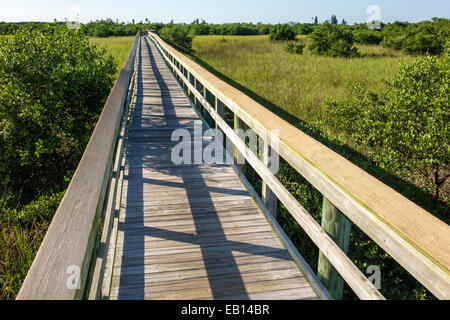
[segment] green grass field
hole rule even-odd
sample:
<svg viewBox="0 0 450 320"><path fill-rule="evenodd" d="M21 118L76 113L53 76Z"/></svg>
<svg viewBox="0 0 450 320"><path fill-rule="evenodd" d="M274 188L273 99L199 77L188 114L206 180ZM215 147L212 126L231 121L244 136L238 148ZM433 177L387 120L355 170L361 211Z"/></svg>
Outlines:
<svg viewBox="0 0 450 320"><path fill-rule="evenodd" d="M268 36L198 36L192 41L196 56L211 67L235 82L293 115L305 121L315 120L323 110L325 99L330 98L339 100L347 98L350 85L357 80L366 83L370 88L379 89L384 86L381 80L390 78L398 69L400 62L411 62L413 58L398 52L385 49L379 46L371 46L367 45L359 46L361 57L352 59L325 57L309 54L305 48L303 55L291 54L283 51L283 42L269 41ZM300 36L305 42L307 37Z"/></svg>
<svg viewBox="0 0 450 320"><path fill-rule="evenodd" d="M133 44L135 37L131 36L129 37L119 37L97 38L92 38L91 42L98 45L100 47L106 49L108 55L113 56L118 66L117 75L127 58L129 54Z"/></svg>

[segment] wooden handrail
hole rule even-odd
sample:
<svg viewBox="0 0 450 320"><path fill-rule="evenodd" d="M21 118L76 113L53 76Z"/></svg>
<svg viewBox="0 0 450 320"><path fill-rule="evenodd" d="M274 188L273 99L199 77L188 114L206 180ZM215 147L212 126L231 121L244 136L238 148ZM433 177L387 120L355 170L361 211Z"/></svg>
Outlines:
<svg viewBox="0 0 450 320"><path fill-rule="evenodd" d="M441 299L450 299L450 227L446 224L336 153L274 114L241 92L215 76L167 44L154 33L149 33L150 37L157 45L172 68L191 90L216 121L221 122L213 108L187 80L179 69L180 65L201 83L210 92L259 135L267 138L268 145L272 145L279 139L279 154L355 224L437 297ZM269 174L262 168L259 172L280 199L285 194ZM305 227L312 227L312 222L306 216L300 217L301 208L291 207L291 213L300 223L311 237L311 233ZM348 283L348 275L343 275L341 254L327 257ZM228 130L229 138L234 136L222 122L221 130ZM325 255L326 247L320 246L320 238L316 243ZM278 130L278 138L272 134L272 130ZM259 163L254 160L250 164L255 166ZM241 152L246 152L245 147L241 145ZM252 156L247 154L247 160L251 160ZM239 140L235 146L239 148Z"/></svg>
<svg viewBox="0 0 450 320"><path fill-rule="evenodd" d="M124 104L127 94L131 77L134 71L137 43L141 34L137 34L132 48L103 109L86 149L51 223L18 295L17 299L36 300L46 299L57 300L66 300L79 299L83 297L99 226L99 220L105 201L105 196L111 176L116 144L121 122Z"/></svg>

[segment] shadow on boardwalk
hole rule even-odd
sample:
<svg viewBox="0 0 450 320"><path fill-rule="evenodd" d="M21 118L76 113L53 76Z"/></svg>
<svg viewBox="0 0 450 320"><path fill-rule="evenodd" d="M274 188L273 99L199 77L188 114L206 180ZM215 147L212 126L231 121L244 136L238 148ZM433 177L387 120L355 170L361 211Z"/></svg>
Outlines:
<svg viewBox="0 0 450 320"><path fill-rule="evenodd" d="M181 242L199 247L212 298L217 299L225 298L248 299L249 295L233 252L241 252L250 255L269 257L279 260L291 260L285 249L236 241L228 240L217 212L211 193L233 196L248 196L247 191L229 188L222 188L220 183L214 186L208 185L204 178L204 170L201 165L175 165L170 161L173 144L170 140L171 129L164 129L164 124L171 128L184 126L177 117L171 94L174 90L166 83L155 58L159 54L153 44L149 44L145 38L141 45L149 51L150 63L158 88L162 92L163 114L160 120L161 126L145 131L145 124L148 119L142 114L145 107L144 98L142 53L147 50L142 50L139 54L138 85L136 107L134 111L131 131L149 132L149 136L135 138L131 137L127 162L129 170L126 178L128 183L126 208L133 212L126 215L124 223L119 226L124 232L123 255L121 264L122 272L118 295L118 299L138 299L147 298L146 289L153 274L147 274L146 266L152 260L147 257L146 238L150 237ZM146 185L151 186L152 190L161 187L170 187L185 191L188 208L183 208L191 211L195 229L194 233L169 230L162 227L154 227L146 225L144 208L151 204L152 199L158 201L162 199L150 198L144 191ZM144 177L144 171L147 167L169 177L168 179L155 179ZM161 272L171 272L171 268L161 265ZM154 129L158 130L159 135L151 136ZM216 166L220 170L221 164ZM169 193L166 198L172 197Z"/></svg>

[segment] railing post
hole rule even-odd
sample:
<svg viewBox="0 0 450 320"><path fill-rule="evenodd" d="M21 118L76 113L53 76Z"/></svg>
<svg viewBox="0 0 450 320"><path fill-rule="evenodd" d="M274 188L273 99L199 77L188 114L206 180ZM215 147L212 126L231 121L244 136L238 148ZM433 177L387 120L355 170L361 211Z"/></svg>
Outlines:
<svg viewBox="0 0 450 320"><path fill-rule="evenodd" d="M245 136L246 125L235 113L234 115L234 130L238 135L244 142L245 144L245 140L246 134ZM240 153L238 149L234 146L234 159L236 164L237 164L241 171L243 170L245 163L245 159L244 155Z"/></svg>
<svg viewBox="0 0 450 320"><path fill-rule="evenodd" d="M215 101L216 111L221 118L223 119L224 117L224 105L216 96ZM219 127L217 123L216 124L216 129L218 129L222 131Z"/></svg>
<svg viewBox="0 0 450 320"><path fill-rule="evenodd" d="M265 139L262 146L261 155L261 159L264 165L269 168L274 175L278 178L279 162L279 155L273 148L268 145L267 139ZM262 183L262 199L265 205L269 210L274 218L276 218L277 210L278 200L276 196L263 180Z"/></svg>
<svg viewBox="0 0 450 320"><path fill-rule="evenodd" d="M215 123L215 127L216 131L220 132L220 136L222 140L222 145L226 148L225 157L224 159L225 163L232 163L232 159L228 154L229 150L228 146L232 143L229 139L225 134L216 121ZM224 119L225 115L225 106L216 96L215 98L215 103L216 111L220 118Z"/></svg>
<svg viewBox="0 0 450 320"><path fill-rule="evenodd" d="M188 71L187 72L187 76L188 80L191 84L195 86L195 80L192 74ZM188 91L187 91L190 98L194 103L195 105L195 97L192 91L188 88Z"/></svg>
<svg viewBox="0 0 450 320"><path fill-rule="evenodd" d="M349 240L351 225L351 221L336 207L325 197L323 197L322 218L321 226L330 236L343 251L344 253L348 253ZM321 252L319 252L318 269L318 278L324 285L334 299L338 300L342 299L344 281L337 271Z"/></svg>
<svg viewBox="0 0 450 320"><path fill-rule="evenodd" d="M209 123L210 123L209 115L207 110L204 106L202 109L202 114L205 120ZM208 103L208 96L206 87L203 84L202 93L203 97Z"/></svg>
<svg viewBox="0 0 450 320"><path fill-rule="evenodd" d="M221 118L224 119L224 105L216 96L215 99L215 103L216 111ZM215 129L221 132L222 133L222 137L224 137L224 133L220 128L216 121L215 128Z"/></svg>

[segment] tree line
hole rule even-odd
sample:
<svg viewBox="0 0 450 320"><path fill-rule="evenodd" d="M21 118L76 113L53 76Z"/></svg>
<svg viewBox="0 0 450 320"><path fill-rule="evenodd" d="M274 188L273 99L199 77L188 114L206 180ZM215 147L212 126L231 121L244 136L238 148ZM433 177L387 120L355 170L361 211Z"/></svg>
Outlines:
<svg viewBox="0 0 450 320"><path fill-rule="evenodd" d="M367 24L360 24L348 25L343 18L341 25L337 23L337 19L334 15L330 20L320 23L279 24L275 25L261 24L246 24L240 23L217 25L195 21L190 24L170 24L154 26L153 30L160 32L165 40L174 46L184 51L190 51L192 39L196 36L201 35L269 35L271 40L286 41L296 41L297 35L307 35L314 42L311 48L314 53L332 56L340 56L349 57L358 55L354 44L366 44L381 45L387 48L404 51L409 54L427 54L438 55L442 53L450 37L450 20L445 18L435 18L431 20L417 23L397 22L386 24L381 23L379 30L369 28Z"/></svg>

